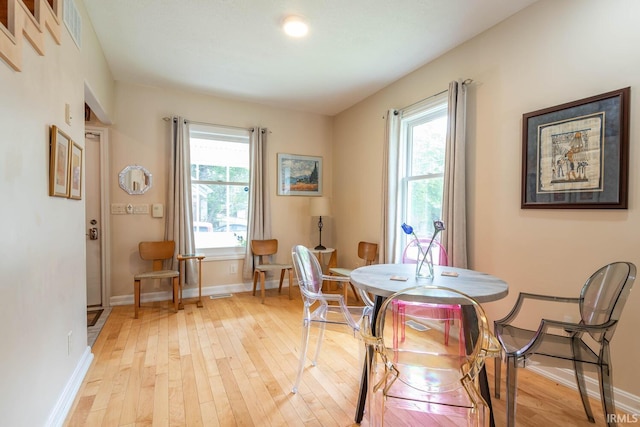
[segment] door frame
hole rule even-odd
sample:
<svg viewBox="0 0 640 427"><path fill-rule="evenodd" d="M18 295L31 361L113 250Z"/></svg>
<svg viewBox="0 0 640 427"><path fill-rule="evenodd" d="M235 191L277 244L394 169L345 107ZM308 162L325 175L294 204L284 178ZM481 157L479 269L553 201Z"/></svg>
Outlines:
<svg viewBox="0 0 640 427"><path fill-rule="evenodd" d="M110 307L110 298L111 292L110 280L111 276L110 259L110 238L109 179L108 139L109 133L107 128L95 126L85 125L85 139L87 132L98 135L100 143L99 151L100 157L100 174L99 178L101 195L100 200L100 218L101 230L100 234L101 254L101 275L102 287L101 285L102 308Z"/></svg>

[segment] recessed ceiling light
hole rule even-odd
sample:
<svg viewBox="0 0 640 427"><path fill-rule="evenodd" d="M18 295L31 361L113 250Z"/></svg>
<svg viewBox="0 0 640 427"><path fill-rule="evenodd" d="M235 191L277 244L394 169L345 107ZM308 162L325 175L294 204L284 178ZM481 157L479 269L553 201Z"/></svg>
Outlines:
<svg viewBox="0 0 640 427"><path fill-rule="evenodd" d="M308 32L308 26L302 18L298 16L293 15L285 18L283 22L283 28L286 34L292 37L301 37L305 36Z"/></svg>

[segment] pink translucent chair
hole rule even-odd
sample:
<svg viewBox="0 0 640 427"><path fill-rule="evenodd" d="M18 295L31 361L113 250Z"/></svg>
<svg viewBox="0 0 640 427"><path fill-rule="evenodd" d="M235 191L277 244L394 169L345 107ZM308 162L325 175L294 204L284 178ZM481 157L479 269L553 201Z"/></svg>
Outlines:
<svg viewBox="0 0 640 427"><path fill-rule="evenodd" d="M415 240L411 240L404 249L402 259L403 264L416 264L417 262L419 249ZM433 261L435 265L448 266L448 258L447 253L443 246L438 241L434 241L432 247ZM428 247L431 241L430 239L419 239L420 244L424 250Z"/></svg>
<svg viewBox="0 0 640 427"><path fill-rule="evenodd" d="M405 332L405 315L406 309L405 305L412 304L420 307L419 310L429 310L434 311L429 315L433 318L440 318L444 323L444 343L448 346L451 324L456 320L462 323L461 305L415 303L396 301L394 321L400 329L401 335L400 339L402 342L406 339ZM431 248L434 264L444 266L448 266L448 258L446 250L438 241L434 241ZM416 241L412 239L403 251L403 264L416 264L419 250ZM464 354L465 350L465 344L463 328L459 328L459 342L460 354ZM418 239L423 249L428 247L431 242L431 239ZM413 310L418 310L418 307L414 307ZM397 328L393 330L397 332ZM397 336L395 340L397 343Z"/></svg>

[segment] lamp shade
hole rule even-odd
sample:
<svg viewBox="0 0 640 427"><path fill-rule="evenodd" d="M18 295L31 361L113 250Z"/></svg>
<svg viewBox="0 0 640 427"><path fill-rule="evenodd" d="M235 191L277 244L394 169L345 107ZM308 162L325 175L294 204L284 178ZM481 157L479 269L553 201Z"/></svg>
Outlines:
<svg viewBox="0 0 640 427"><path fill-rule="evenodd" d="M310 199L309 207L310 215L313 216L331 216L331 205L330 198L326 197L314 197Z"/></svg>

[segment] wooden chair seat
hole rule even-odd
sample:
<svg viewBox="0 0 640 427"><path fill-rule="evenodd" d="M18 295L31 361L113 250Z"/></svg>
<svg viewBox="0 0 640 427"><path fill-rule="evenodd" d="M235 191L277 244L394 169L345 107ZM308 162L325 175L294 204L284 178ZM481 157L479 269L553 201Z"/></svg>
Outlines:
<svg viewBox="0 0 640 427"><path fill-rule="evenodd" d="M135 280L150 279L157 279L172 278L176 277L176 272L179 277L179 272L172 270L161 270L159 271L154 271L137 274L134 277Z"/></svg>

